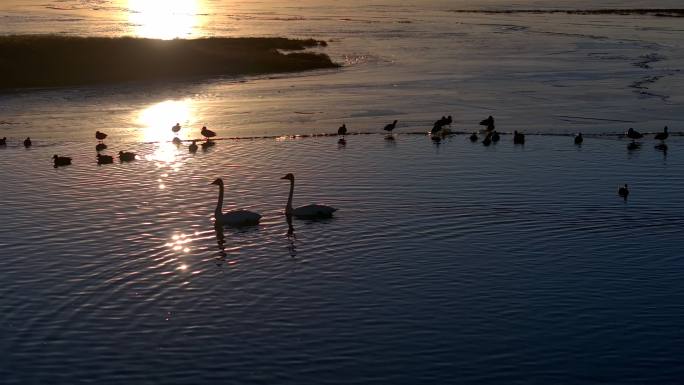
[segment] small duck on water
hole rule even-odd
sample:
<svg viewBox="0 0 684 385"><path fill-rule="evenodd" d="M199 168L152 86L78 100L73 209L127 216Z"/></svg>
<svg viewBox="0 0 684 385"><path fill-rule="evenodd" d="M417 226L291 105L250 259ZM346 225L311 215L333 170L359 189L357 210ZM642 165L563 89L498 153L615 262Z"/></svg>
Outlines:
<svg viewBox="0 0 684 385"><path fill-rule="evenodd" d="M30 138L31 137L27 137L24 141L23 144L25 148L28 148L32 146L32 142Z"/></svg>
<svg viewBox="0 0 684 385"><path fill-rule="evenodd" d="M129 152L119 151L119 160L122 162L127 162L134 161L136 158L136 154L132 152Z"/></svg>
<svg viewBox="0 0 684 385"><path fill-rule="evenodd" d="M574 143L577 145L579 145L583 143L583 138L582 133L578 133L578 134L574 139Z"/></svg>
<svg viewBox="0 0 684 385"><path fill-rule="evenodd" d="M71 165L73 159L69 157L59 156L55 154L53 157L54 168L58 168L56 167Z"/></svg>
<svg viewBox="0 0 684 385"><path fill-rule="evenodd" d="M623 187L619 187L618 191L618 195L626 200L629 194L629 191L627 183L626 185L625 183Z"/></svg>

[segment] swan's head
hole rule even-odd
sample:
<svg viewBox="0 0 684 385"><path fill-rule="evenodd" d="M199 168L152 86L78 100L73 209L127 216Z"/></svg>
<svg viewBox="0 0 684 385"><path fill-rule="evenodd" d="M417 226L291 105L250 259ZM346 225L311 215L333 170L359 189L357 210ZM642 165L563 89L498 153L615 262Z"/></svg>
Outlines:
<svg viewBox="0 0 684 385"><path fill-rule="evenodd" d="M287 180L294 181L294 175L292 173L288 173L288 174L282 177L281 179Z"/></svg>
<svg viewBox="0 0 684 385"><path fill-rule="evenodd" d="M223 185L223 180L220 178L218 178L214 180L211 184L215 185L219 185L219 186Z"/></svg>

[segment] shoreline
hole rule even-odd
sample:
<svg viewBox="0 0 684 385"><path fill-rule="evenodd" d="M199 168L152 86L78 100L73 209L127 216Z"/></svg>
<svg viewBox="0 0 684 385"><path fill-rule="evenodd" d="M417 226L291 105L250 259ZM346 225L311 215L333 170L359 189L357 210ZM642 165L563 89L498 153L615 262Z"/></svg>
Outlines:
<svg viewBox="0 0 684 385"><path fill-rule="evenodd" d="M259 75L339 68L326 54L306 51L307 49L327 46L327 42L311 39L265 38L211 38L166 40L126 37L71 37L52 35L11 35L0 37L0 55L6 59L0 62L0 92L41 88L100 85L156 81L173 81L221 76L236 76Z"/></svg>

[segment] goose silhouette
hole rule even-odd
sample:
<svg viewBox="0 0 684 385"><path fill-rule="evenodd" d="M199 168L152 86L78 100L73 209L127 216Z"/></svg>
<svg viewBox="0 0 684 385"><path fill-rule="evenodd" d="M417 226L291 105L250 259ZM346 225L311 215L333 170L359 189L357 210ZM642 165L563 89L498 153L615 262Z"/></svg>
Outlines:
<svg viewBox="0 0 684 385"><path fill-rule="evenodd" d="M97 163L100 165L107 164L112 164L114 160L112 156L106 155L98 154L96 155L97 159Z"/></svg>
<svg viewBox="0 0 684 385"><path fill-rule="evenodd" d="M663 130L663 132L659 133L656 134L654 138L657 140L659 140L663 141L667 139L669 137L668 128L666 125Z"/></svg>
<svg viewBox="0 0 684 385"><path fill-rule="evenodd" d="M102 141L107 138L108 135L102 132L98 131L96 131L95 136L97 140Z"/></svg>
<svg viewBox="0 0 684 385"><path fill-rule="evenodd" d="M54 168L58 168L56 167L71 165L73 159L69 157L59 156L55 154L53 157Z"/></svg>
<svg viewBox="0 0 684 385"><path fill-rule="evenodd" d="M132 152L129 152L119 151L119 158L121 162L127 162L134 161L136 158L136 154Z"/></svg>
<svg viewBox="0 0 684 385"><path fill-rule="evenodd" d="M396 128L397 120L394 120L393 123L385 125L386 126L382 129L390 133Z"/></svg>

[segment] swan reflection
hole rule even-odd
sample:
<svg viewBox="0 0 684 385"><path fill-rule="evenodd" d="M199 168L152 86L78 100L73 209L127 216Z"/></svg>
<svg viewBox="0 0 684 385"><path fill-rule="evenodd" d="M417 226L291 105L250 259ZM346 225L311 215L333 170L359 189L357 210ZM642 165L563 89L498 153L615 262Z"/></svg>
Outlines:
<svg viewBox="0 0 684 385"><path fill-rule="evenodd" d="M224 229L222 225L215 224L214 227L216 238L218 249L217 255L214 259L215 263L216 263L217 267L222 267L226 260L227 256L225 249L225 240Z"/></svg>
<svg viewBox="0 0 684 385"><path fill-rule="evenodd" d="M297 240L293 223L293 219L292 215L286 215L286 221L288 225L287 238L288 245L288 249L290 256L294 258L297 254L296 245L296 240Z"/></svg>

